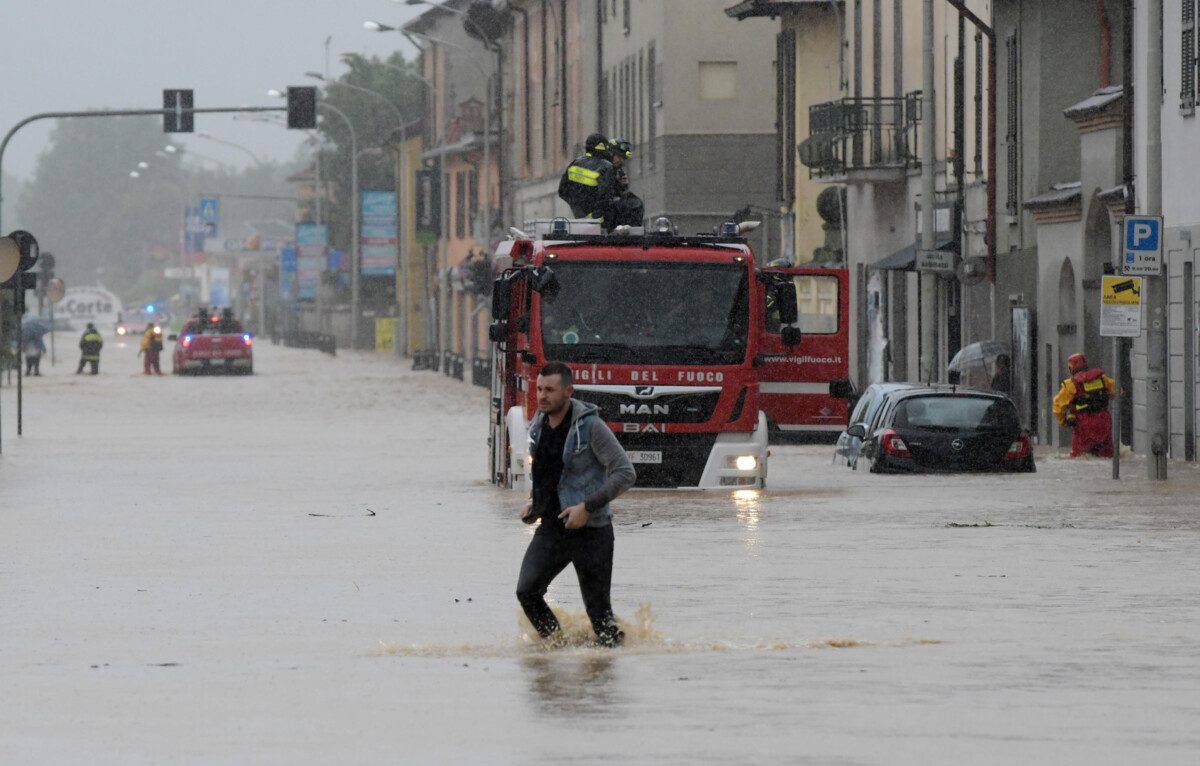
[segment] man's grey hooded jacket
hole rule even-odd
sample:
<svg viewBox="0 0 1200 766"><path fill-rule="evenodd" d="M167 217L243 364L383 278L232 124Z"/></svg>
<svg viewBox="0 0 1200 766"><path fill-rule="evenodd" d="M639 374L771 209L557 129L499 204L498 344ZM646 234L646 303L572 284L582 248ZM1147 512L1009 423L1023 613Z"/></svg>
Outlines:
<svg viewBox="0 0 1200 766"><path fill-rule="evenodd" d="M590 513L586 526L601 527L610 524L612 519L609 503L635 483L636 473L629 459L611 431L600 419L596 405L572 399L569 417L571 424L564 447L562 472L558 485L558 499L563 510L582 502ZM529 431L529 454L534 456L546 415L539 411L532 420Z"/></svg>

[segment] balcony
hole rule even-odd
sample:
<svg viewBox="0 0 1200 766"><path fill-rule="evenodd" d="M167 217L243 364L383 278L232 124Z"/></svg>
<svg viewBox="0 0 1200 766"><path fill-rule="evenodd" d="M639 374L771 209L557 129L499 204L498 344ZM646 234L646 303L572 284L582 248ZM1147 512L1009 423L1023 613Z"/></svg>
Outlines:
<svg viewBox="0 0 1200 766"><path fill-rule="evenodd" d="M921 110L921 91L914 91L902 97L847 98L813 105L809 108L810 136L797 146L800 162L809 168L809 178L834 182L891 182L903 180L908 171L919 167L918 147Z"/></svg>

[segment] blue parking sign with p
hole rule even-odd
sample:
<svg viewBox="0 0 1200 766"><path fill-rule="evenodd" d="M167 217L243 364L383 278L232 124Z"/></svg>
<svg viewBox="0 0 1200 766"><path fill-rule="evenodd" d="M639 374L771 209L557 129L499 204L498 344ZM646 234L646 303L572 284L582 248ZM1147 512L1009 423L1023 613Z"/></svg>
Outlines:
<svg viewBox="0 0 1200 766"><path fill-rule="evenodd" d="M1156 275L1161 273L1162 254L1161 247L1162 216L1127 216L1124 221L1125 229L1123 256L1123 274Z"/></svg>

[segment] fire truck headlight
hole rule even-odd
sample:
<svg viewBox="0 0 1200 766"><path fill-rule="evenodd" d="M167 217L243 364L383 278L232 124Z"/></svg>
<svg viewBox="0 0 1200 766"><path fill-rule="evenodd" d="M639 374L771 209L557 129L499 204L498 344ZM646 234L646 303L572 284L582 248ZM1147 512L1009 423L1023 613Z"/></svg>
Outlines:
<svg viewBox="0 0 1200 766"><path fill-rule="evenodd" d="M756 469L757 465L757 458L752 455L740 455L732 459L733 466L742 471L751 471Z"/></svg>

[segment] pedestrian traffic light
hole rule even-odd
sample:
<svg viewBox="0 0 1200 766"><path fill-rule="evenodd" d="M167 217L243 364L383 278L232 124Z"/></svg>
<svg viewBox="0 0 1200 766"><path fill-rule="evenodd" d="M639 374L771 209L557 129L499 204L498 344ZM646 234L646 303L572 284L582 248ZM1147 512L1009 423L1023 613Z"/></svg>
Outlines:
<svg viewBox="0 0 1200 766"><path fill-rule="evenodd" d="M317 93L317 88L309 86L288 86L287 91L287 128L292 129L316 129Z"/></svg>
<svg viewBox="0 0 1200 766"><path fill-rule="evenodd" d="M194 128L193 99L193 91L189 89L183 90L164 89L163 96L164 119L163 124L164 132L193 132Z"/></svg>

